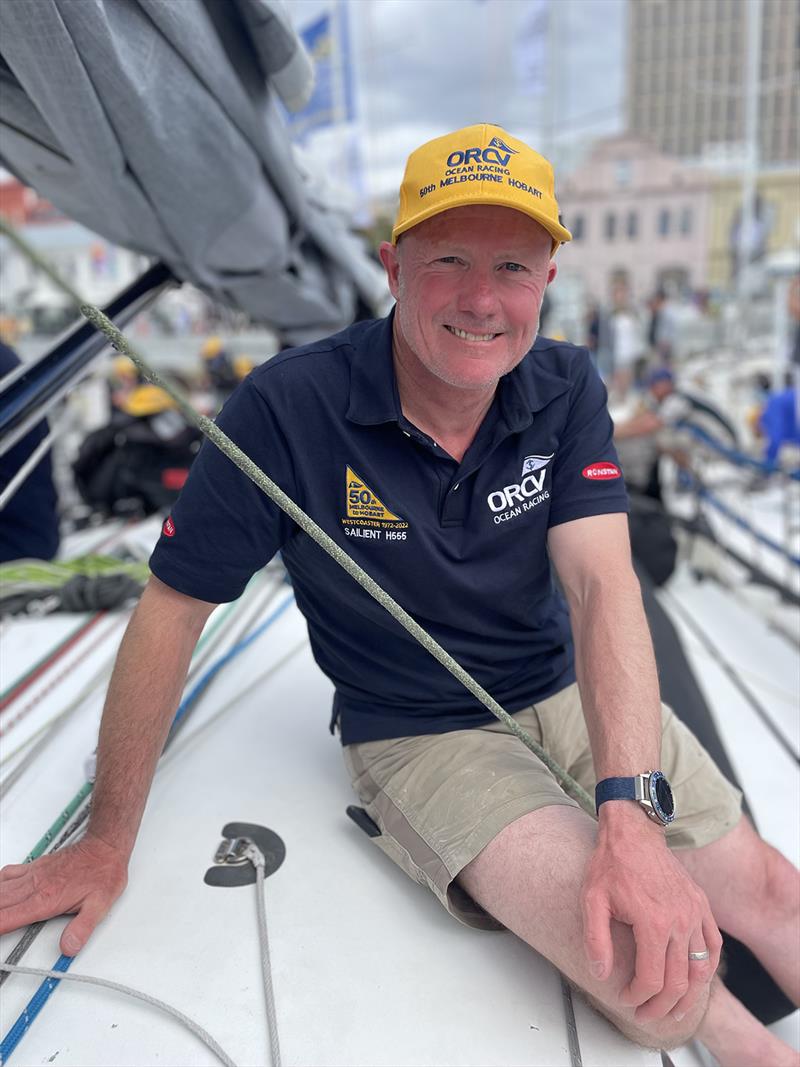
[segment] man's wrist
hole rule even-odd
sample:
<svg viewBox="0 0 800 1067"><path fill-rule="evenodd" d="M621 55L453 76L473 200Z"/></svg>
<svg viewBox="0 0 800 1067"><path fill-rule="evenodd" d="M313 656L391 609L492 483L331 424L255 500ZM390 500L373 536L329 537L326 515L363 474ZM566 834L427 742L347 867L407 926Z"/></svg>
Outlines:
<svg viewBox="0 0 800 1067"><path fill-rule="evenodd" d="M629 800L619 800L606 802L600 808L598 814L598 823L601 836L610 835L617 836L626 835L643 831L649 834L654 834L664 841L664 827L651 818L637 802Z"/></svg>

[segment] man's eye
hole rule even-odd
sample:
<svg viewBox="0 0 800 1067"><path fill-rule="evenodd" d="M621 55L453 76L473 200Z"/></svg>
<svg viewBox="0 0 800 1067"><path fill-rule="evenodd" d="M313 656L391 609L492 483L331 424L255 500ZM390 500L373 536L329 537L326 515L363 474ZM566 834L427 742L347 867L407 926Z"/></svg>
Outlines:
<svg viewBox="0 0 800 1067"><path fill-rule="evenodd" d="M522 265L517 263L512 262L508 262L503 265L506 269L512 272L518 272L525 271L526 268Z"/></svg>
<svg viewBox="0 0 800 1067"><path fill-rule="evenodd" d="M454 263L458 262L458 257L452 256L447 256L443 257L439 257L438 261L442 263Z"/></svg>

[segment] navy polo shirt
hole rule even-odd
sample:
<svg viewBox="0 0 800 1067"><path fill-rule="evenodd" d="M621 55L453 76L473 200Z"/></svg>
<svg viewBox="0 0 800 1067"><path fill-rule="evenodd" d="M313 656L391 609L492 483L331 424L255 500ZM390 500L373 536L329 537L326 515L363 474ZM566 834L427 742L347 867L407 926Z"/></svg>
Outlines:
<svg viewBox="0 0 800 1067"><path fill-rule="evenodd" d="M356 324L336 336L282 353L255 370L230 398L217 419L227 434L511 713L555 693L575 679L567 606L554 585L546 545L548 527L583 517L627 510L627 500L614 449L605 391L585 349L540 338L518 366L501 380L494 402L461 464L403 417L393 372L392 317ZM314 658L335 686L334 716L339 718L343 743L449 731L488 723L493 717L380 606L208 441L204 443L149 563L156 577L180 592L212 603L238 598L252 574L281 550L308 627Z"/></svg>

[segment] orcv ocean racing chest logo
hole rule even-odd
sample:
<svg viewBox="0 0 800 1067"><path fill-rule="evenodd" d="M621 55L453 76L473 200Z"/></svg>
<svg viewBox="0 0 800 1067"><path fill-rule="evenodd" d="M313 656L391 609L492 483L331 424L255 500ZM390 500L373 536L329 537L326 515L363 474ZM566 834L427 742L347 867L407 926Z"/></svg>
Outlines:
<svg viewBox="0 0 800 1067"><path fill-rule="evenodd" d="M487 503L493 514L493 522L497 525L515 518L521 514L534 508L550 498L550 490L544 488L548 465L554 457L554 453L549 455L529 455L524 458L519 483L511 484L490 493L487 497Z"/></svg>
<svg viewBox="0 0 800 1067"><path fill-rule="evenodd" d="M507 184L538 199L542 198L542 191L512 176L509 167L512 156L518 154L518 150L511 148L501 138L494 136L485 148L475 147L454 149L447 157L445 171L439 176L438 185L435 180L419 188L419 198L423 199L437 189L468 181L492 182L498 184Z"/></svg>

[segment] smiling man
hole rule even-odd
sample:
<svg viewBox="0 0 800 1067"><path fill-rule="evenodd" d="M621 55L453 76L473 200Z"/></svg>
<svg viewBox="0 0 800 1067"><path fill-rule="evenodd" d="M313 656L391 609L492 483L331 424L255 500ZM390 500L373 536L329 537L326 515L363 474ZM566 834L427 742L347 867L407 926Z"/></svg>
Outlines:
<svg viewBox="0 0 800 1067"><path fill-rule="evenodd" d="M541 297L557 272L552 256L569 235L559 221L552 169L547 161L499 127L477 124L422 145L408 160L393 237L380 251L397 307L386 320L358 324L336 336L284 353L258 368L233 395L218 420L228 434L335 538L588 790L596 790L597 819L567 797L545 765L492 717L350 578L212 446L204 445L151 559L152 577L122 645L103 716L89 832L80 844L1 875L0 931L65 911L78 912L61 937L63 952L78 952L122 888L153 771L178 701L193 647L214 604L236 598L256 571L280 549L308 625L314 656L335 687L332 728L339 731L353 785L376 829L375 843L416 881L428 886L452 915L473 927L510 929L549 959L634 1041L666 1048L698 1035L723 1065L791 1064L797 1057L744 1010L715 976L721 945L718 923L752 949L790 997L798 999L796 872L742 819L738 794L679 720L660 704L656 669L628 541L625 495L602 385L585 349L537 337Z"/></svg>

